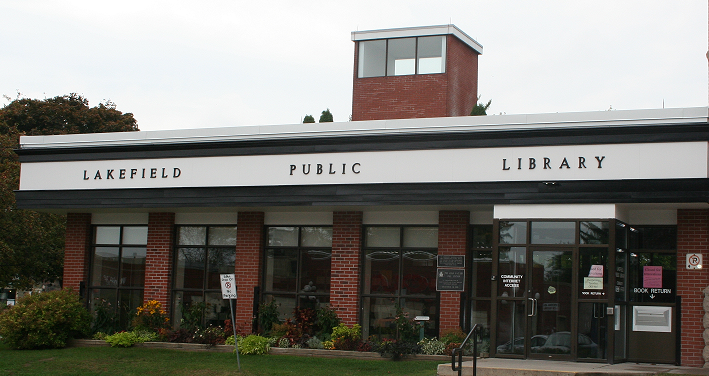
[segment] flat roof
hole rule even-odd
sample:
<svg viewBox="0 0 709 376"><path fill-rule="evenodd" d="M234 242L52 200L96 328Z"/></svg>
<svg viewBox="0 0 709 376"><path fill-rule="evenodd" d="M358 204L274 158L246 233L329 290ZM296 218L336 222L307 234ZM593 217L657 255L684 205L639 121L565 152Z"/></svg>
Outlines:
<svg viewBox="0 0 709 376"><path fill-rule="evenodd" d="M709 123L709 107L683 108L558 113L507 115L472 116L341 122L240 126L216 128L80 134L33 136L21 136L20 141L20 149L43 149L166 144L288 139L319 137L334 137L419 134L443 132L487 132L550 129L567 129L642 126L666 126L676 124Z"/></svg>
<svg viewBox="0 0 709 376"><path fill-rule="evenodd" d="M478 53L483 54L483 46L465 33L453 24L447 25L441 25L417 27L398 28L363 31L354 31L351 33L353 41L410 37L452 34L465 43Z"/></svg>

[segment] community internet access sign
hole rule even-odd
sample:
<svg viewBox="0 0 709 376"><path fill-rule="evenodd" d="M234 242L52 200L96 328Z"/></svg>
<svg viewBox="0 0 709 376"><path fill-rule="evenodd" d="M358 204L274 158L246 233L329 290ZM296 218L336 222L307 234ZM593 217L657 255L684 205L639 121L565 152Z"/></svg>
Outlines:
<svg viewBox="0 0 709 376"><path fill-rule="evenodd" d="M237 299L236 287L235 280L235 274L220 274L221 285L222 295L223 299Z"/></svg>

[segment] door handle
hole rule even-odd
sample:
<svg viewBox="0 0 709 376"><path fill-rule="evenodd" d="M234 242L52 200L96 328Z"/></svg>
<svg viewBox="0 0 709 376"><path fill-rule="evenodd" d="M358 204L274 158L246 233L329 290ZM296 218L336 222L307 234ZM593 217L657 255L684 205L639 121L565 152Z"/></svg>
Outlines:
<svg viewBox="0 0 709 376"><path fill-rule="evenodd" d="M536 316L537 308L537 299L532 298L528 298L529 301L531 301L531 307L530 311L531 311L528 315L528 317L532 317Z"/></svg>

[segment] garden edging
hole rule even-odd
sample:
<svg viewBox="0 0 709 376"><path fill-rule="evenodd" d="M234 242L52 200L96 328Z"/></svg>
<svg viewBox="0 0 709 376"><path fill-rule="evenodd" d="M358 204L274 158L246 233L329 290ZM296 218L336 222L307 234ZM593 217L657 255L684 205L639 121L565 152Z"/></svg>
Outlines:
<svg viewBox="0 0 709 376"><path fill-rule="evenodd" d="M386 360L389 358L383 358L379 353L373 352L367 352L317 349L285 348L272 347L269 351L269 355L287 355L332 358L349 358L375 360ZM199 351L214 352L232 352L235 348L230 345L220 345L212 346L204 344L163 342L147 342L135 344L134 347L139 347L199 352ZM68 347L106 347L110 346L105 340L81 339L74 339L69 341ZM446 362L451 360L451 356L441 355L432 355L416 354L418 355L404 357L404 360L428 360ZM472 357L464 357L465 361L472 360Z"/></svg>

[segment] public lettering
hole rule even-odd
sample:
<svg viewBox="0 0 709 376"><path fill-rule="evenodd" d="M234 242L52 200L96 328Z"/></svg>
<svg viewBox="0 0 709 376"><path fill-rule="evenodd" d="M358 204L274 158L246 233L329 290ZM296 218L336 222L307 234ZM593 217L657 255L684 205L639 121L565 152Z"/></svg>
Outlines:
<svg viewBox="0 0 709 376"><path fill-rule="evenodd" d="M328 163L327 165L320 163L313 164L307 163L309 164L302 164L302 175L309 175L313 171L317 175L324 175L322 174L332 175L337 174L339 169L335 163ZM354 164L343 163L341 173L343 175L347 175L349 170L352 173L357 174L361 173L361 163L352 163ZM291 163L288 168L289 168L289 176L292 176L298 173L297 169L297 165ZM315 165L314 169L310 169L312 165ZM327 170L324 168L327 167Z"/></svg>

